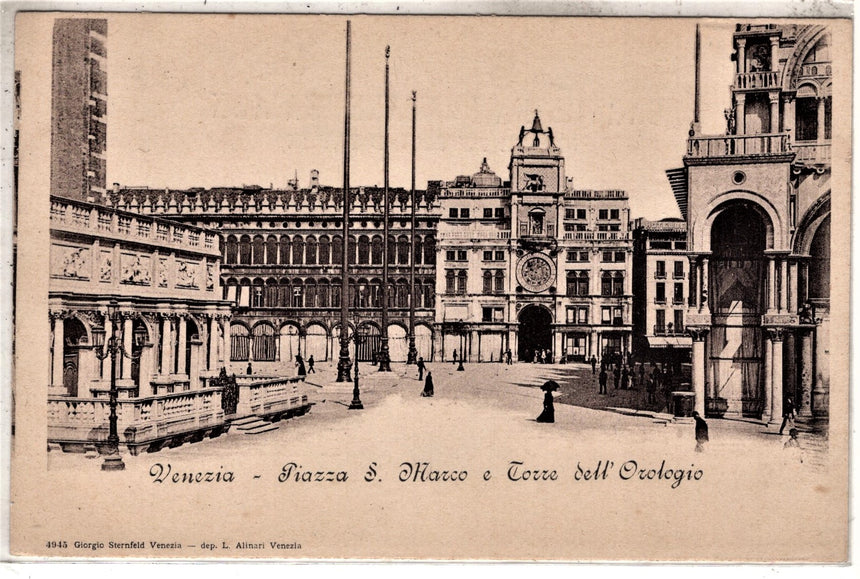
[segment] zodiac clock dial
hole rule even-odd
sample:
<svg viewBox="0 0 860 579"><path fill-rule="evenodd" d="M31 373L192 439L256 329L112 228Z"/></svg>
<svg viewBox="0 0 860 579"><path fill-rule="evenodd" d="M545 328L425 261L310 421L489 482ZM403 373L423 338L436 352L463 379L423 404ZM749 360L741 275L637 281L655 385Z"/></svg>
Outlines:
<svg viewBox="0 0 860 579"><path fill-rule="evenodd" d="M518 279L521 285L529 291L535 293L543 291L550 287L554 281L555 273L554 265L548 257L542 254L534 254L523 257L518 264Z"/></svg>

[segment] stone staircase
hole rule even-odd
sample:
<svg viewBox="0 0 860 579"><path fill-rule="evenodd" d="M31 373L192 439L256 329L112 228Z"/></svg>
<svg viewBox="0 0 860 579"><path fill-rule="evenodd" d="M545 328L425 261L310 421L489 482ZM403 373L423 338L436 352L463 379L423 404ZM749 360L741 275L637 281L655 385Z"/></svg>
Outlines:
<svg viewBox="0 0 860 579"><path fill-rule="evenodd" d="M232 421L230 432L240 434L259 434L276 430L280 427L277 425L267 421L255 415L249 415Z"/></svg>

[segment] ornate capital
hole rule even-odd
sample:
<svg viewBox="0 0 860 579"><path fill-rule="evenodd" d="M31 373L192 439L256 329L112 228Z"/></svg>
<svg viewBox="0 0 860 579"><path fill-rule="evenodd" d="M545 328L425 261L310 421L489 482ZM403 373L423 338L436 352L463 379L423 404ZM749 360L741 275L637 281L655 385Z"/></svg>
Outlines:
<svg viewBox="0 0 860 579"><path fill-rule="evenodd" d="M766 331L769 339L775 342L782 342L787 332L786 328L767 328Z"/></svg>
<svg viewBox="0 0 860 579"><path fill-rule="evenodd" d="M700 327L696 327L692 328L688 327L687 332L692 338L694 342L703 342L710 330L710 328Z"/></svg>
<svg viewBox="0 0 860 579"><path fill-rule="evenodd" d="M53 309L49 311L49 316L51 320L64 319L69 315L69 311L64 309Z"/></svg>

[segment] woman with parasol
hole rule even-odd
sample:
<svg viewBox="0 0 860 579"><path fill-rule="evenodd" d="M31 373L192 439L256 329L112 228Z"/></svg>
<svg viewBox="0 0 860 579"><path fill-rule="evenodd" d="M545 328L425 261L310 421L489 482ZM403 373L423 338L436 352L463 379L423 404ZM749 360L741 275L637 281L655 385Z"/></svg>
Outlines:
<svg viewBox="0 0 860 579"><path fill-rule="evenodd" d="M554 410L553 391L558 390L559 386L557 382L550 380L540 387L545 393L543 407L543 411L536 420L537 422L554 423Z"/></svg>

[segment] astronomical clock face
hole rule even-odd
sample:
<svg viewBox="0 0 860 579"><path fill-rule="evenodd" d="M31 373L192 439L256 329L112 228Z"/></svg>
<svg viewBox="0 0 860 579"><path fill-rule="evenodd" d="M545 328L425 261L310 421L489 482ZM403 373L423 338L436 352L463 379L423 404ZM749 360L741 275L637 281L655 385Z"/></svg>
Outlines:
<svg viewBox="0 0 860 579"><path fill-rule="evenodd" d="M527 290L535 293L543 291L549 288L553 283L555 279L555 267L551 260L546 256L542 254L533 254L525 256L521 259L518 265L518 279L521 285Z"/></svg>

